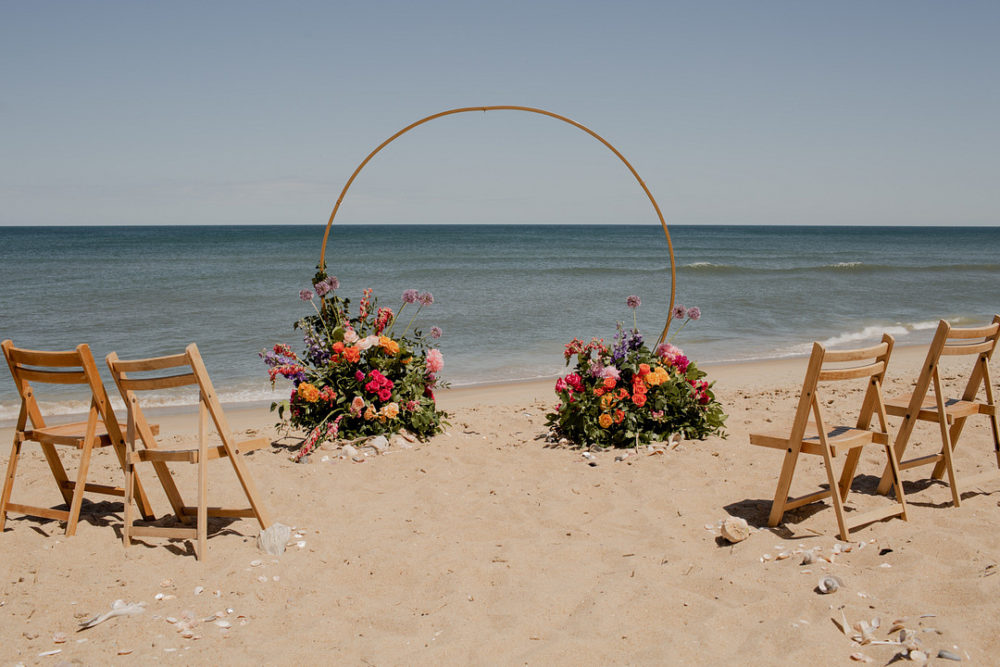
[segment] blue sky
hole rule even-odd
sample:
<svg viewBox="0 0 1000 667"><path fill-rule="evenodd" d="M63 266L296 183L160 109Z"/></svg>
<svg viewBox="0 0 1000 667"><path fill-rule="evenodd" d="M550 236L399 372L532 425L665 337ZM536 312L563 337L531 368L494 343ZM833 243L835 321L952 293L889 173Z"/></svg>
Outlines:
<svg viewBox="0 0 1000 667"><path fill-rule="evenodd" d="M324 224L352 169L382 140L419 118L450 108L502 104L539 107L573 118L604 136L632 162L657 199L670 224L1000 224L1000 39L1000 3L904 1L606 2L61 2L0 0L0 224ZM655 213L622 164L600 144L570 125L532 114L499 112L453 116L423 125L392 144L363 171L338 214L338 223L656 223Z"/></svg>

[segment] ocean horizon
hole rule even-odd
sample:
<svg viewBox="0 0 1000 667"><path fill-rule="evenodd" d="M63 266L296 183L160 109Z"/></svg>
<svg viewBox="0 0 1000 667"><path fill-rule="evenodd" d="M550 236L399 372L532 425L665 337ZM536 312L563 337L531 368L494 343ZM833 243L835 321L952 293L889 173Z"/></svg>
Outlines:
<svg viewBox="0 0 1000 667"><path fill-rule="evenodd" d="M280 341L302 349L292 323L313 310L297 294L310 286L320 252L325 225L0 227L0 338L34 349L68 349L87 341L104 371L103 357L113 350L123 357L145 357L176 352L197 341L223 402L246 403L284 397L289 389L281 384L272 392L259 352ZM574 337L613 339L617 322L633 325L625 297L639 295L638 327L649 342L655 340L666 323L671 267L665 238L659 225L341 225L333 227L326 255L328 272L341 280L340 294L357 303L364 288L373 287L381 305L397 309L403 289L432 291L436 302L421 312L416 326L443 328L444 377L455 386L553 377L564 370L563 345ZM1000 307L994 288L1000 275L999 227L728 226L678 225L670 227L677 273L677 304L701 308L701 320L671 325L672 342L701 364L805 356L815 339L831 346L861 344L891 332L901 345L927 343L940 317L961 326L988 322ZM77 413L87 407L58 389L38 392L50 413ZM0 381L0 424L16 419L19 404L12 380ZM163 406L186 405L193 397L163 395Z"/></svg>

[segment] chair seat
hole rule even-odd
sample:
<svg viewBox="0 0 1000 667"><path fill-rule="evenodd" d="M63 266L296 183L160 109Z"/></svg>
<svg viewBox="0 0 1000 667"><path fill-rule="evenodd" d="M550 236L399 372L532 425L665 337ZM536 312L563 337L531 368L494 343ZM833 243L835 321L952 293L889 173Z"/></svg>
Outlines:
<svg viewBox="0 0 1000 667"><path fill-rule="evenodd" d="M993 407L973 401L969 401L953 398L944 399L947 420L950 424L955 418L962 418L977 414L991 414ZM906 415L913 393L908 393L886 400L885 405L887 413L892 416L901 417ZM938 410L935 396L929 392L925 395L916 419L935 422L939 421Z"/></svg>
<svg viewBox="0 0 1000 667"><path fill-rule="evenodd" d="M86 434L87 422L75 422L24 431L23 439L25 440L57 445L62 445L82 448ZM106 431L98 431L95 435L97 439L95 446L100 447L111 446L113 442ZM151 425L154 434L159 433L159 426L155 424ZM126 425L120 423L119 426L122 431L126 431Z"/></svg>
<svg viewBox="0 0 1000 667"><path fill-rule="evenodd" d="M827 428L826 437L834 456L840 452L874 443L883 445L888 443L888 433L868 430L845 426L835 426ZM750 444L785 450L791 449L791 442L787 435L752 433L750 437ZM809 422L802 443L800 451L807 454L822 455L822 445L817 428L814 422Z"/></svg>

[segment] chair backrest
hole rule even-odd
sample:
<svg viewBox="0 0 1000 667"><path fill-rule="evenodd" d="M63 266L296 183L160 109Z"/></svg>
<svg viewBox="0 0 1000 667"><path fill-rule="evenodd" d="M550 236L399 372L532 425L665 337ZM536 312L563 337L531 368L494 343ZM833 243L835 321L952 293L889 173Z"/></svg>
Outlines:
<svg viewBox="0 0 1000 667"><path fill-rule="evenodd" d="M830 351L818 342L814 343L789 439L793 442L800 442L804 436L811 413L821 434L825 433L818 392L819 383L870 378L866 390L857 422L857 429L869 429L873 414L879 415L883 433L887 428L887 420L882 393L882 384L894 343L893 336L884 333L881 343L872 347Z"/></svg>
<svg viewBox="0 0 1000 667"><path fill-rule="evenodd" d="M10 339L1 342L2 349L21 399L21 406L16 430L24 430L29 420L34 429L43 429L46 425L31 383L66 385L86 385L91 395L91 405L88 421L96 423L98 418L105 424L108 434L117 441L121 441L121 434L91 351L87 344L80 344L72 351L42 351L16 348Z"/></svg>
<svg viewBox="0 0 1000 667"><path fill-rule="evenodd" d="M995 315L991 324L982 327L966 328L954 328L943 318L939 323L911 398L911 412L918 410L931 386L939 394L942 390L939 369L940 357L945 356L975 356L976 359L962 396L962 400L974 401L981 386L985 385L988 400L992 402L992 392L989 363L1000 339L1000 315Z"/></svg>
<svg viewBox="0 0 1000 667"><path fill-rule="evenodd" d="M161 390L196 385L199 389L199 441L202 448L206 447L207 441L205 429L207 417L211 416L220 438L225 443L232 445L231 432L196 344L192 343L180 354L143 359L129 360L119 359L115 351L108 355L107 360L113 378L127 406L129 413L128 421L130 447L134 443L136 431L147 447L155 447L153 434L144 416L136 392Z"/></svg>

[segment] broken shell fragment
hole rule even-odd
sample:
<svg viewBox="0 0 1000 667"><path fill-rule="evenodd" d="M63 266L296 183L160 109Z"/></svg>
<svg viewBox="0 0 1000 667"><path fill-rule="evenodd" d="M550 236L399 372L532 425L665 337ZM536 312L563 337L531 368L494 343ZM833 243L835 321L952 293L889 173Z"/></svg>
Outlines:
<svg viewBox="0 0 1000 667"><path fill-rule="evenodd" d="M808 550L803 553L803 557L800 565L812 565L815 561L815 552L812 550Z"/></svg>
<svg viewBox="0 0 1000 667"><path fill-rule="evenodd" d="M835 576L831 575L826 575L821 577L817 586L818 591L822 594L830 594L836 592L843 584L842 580Z"/></svg>
<svg viewBox="0 0 1000 667"><path fill-rule="evenodd" d="M858 662L870 663L873 662L873 658L864 654L865 653L855 652L850 655L851 660Z"/></svg>
<svg viewBox="0 0 1000 667"><path fill-rule="evenodd" d="M53 634L52 640L54 644L61 644L66 642L68 638L65 632L57 632Z"/></svg>
<svg viewBox="0 0 1000 667"><path fill-rule="evenodd" d="M730 516L723 520L721 527L721 536L731 543L738 543L748 538L750 534L750 529L746 521L742 518Z"/></svg>

